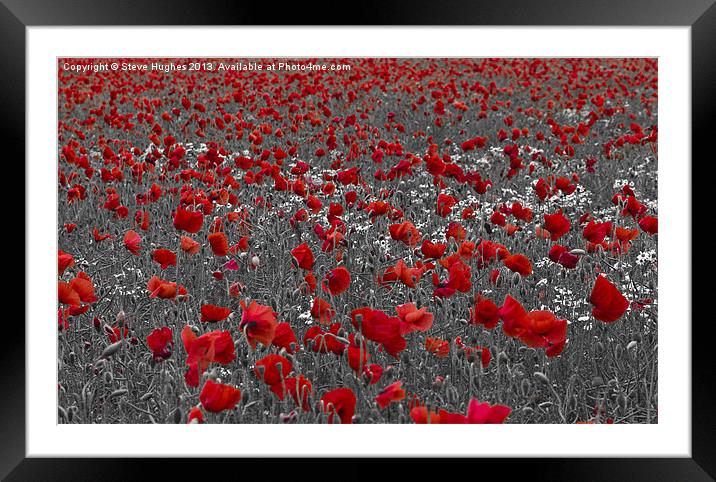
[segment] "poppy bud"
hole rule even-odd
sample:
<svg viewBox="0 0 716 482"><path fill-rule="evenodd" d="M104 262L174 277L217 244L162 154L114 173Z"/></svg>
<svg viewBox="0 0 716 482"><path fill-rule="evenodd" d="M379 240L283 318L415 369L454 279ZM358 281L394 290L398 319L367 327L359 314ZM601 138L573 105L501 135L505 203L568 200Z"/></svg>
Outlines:
<svg viewBox="0 0 716 482"><path fill-rule="evenodd" d="M521 389L522 395L526 397L530 391L531 385L528 379L527 380L526 378L522 380L521 385Z"/></svg>
<svg viewBox="0 0 716 482"><path fill-rule="evenodd" d="M110 357L116 353L121 347L123 343L122 339L119 341L114 343L106 347L103 351L100 356L100 358L106 358Z"/></svg>
<svg viewBox="0 0 716 482"><path fill-rule="evenodd" d="M629 343L626 348L628 349L626 350L631 350L631 349L636 347L638 343L636 342L638 341L634 340L630 342Z"/></svg>
<svg viewBox="0 0 716 482"><path fill-rule="evenodd" d="M124 311L122 310L121 310L117 313L116 318L116 323L119 327L123 327L124 324L126 320L126 316Z"/></svg>
<svg viewBox="0 0 716 482"><path fill-rule="evenodd" d="M103 373L103 380L105 384L109 385L112 383L113 379L113 378L112 374L108 371Z"/></svg>
<svg viewBox="0 0 716 482"><path fill-rule="evenodd" d="M616 359L618 360L622 358L623 353L623 349L621 344L617 345L616 345L614 354Z"/></svg>
<svg viewBox="0 0 716 482"><path fill-rule="evenodd" d="M58 415L59 419L63 420L67 420L68 419L68 415L66 410L63 407L59 406L58 407Z"/></svg>
<svg viewBox="0 0 716 482"><path fill-rule="evenodd" d="M604 385L604 381L602 377L598 375L597 375L592 378L591 383L592 387L598 387Z"/></svg>
<svg viewBox="0 0 716 482"><path fill-rule="evenodd" d="M623 392L620 392L618 396L617 397L617 404L622 412L625 412L627 407L627 401L625 396Z"/></svg>
<svg viewBox="0 0 716 482"><path fill-rule="evenodd" d="M548 385L550 384L550 380L549 379L544 373L540 372L533 372L533 377L537 380Z"/></svg>
<svg viewBox="0 0 716 482"><path fill-rule="evenodd" d="M514 287L518 286L521 280L521 276L520 273L516 272L514 272L512 276L511 283L512 286Z"/></svg>
<svg viewBox="0 0 716 482"><path fill-rule="evenodd" d="M258 256L254 255L251 259L251 265L255 268L257 268L259 266L260 262L260 260Z"/></svg>
<svg viewBox="0 0 716 482"><path fill-rule="evenodd" d="M241 403L244 405L246 405L249 399L249 394L248 390L242 390L241 395Z"/></svg>
<svg viewBox="0 0 716 482"><path fill-rule="evenodd" d="M604 350L604 346L602 342L600 340L595 346L595 350L597 355L600 356L603 354Z"/></svg>

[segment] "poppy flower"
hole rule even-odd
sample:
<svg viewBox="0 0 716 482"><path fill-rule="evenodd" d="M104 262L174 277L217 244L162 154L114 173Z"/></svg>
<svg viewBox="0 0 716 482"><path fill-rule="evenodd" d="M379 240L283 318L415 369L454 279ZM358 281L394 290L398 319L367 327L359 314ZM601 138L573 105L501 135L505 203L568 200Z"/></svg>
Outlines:
<svg viewBox="0 0 716 482"><path fill-rule="evenodd" d="M185 379L188 386L197 387L199 384L199 375L205 371L209 364L215 362L224 365L232 362L236 358L234 342L229 331L216 331L208 332L198 337L187 324L184 328L181 334L184 347L187 354L186 363L189 369L185 374Z"/></svg>
<svg viewBox="0 0 716 482"><path fill-rule="evenodd" d="M329 415L327 421L330 425L334 420L334 415L340 419L341 424L351 424L355 409L356 403L356 397L352 390L348 388L338 388L324 394L321 399L323 403L323 412Z"/></svg>
<svg viewBox="0 0 716 482"><path fill-rule="evenodd" d="M427 258L432 259L438 259L442 257L446 251L447 245L439 243L434 243L426 239L423 242L421 246L421 251L423 255Z"/></svg>
<svg viewBox="0 0 716 482"><path fill-rule="evenodd" d="M226 307L223 307L210 304L206 304L201 306L201 322L216 322L225 320L231 313L230 309Z"/></svg>
<svg viewBox="0 0 716 482"><path fill-rule="evenodd" d="M416 424L438 424L442 423L440 419L440 415L436 411L432 411L428 410L425 406L420 405L411 409L410 414L411 417Z"/></svg>
<svg viewBox="0 0 716 482"><path fill-rule="evenodd" d="M147 345L151 351L155 362L159 362L168 358L172 355L174 343L172 330L169 327L155 328L146 338Z"/></svg>
<svg viewBox="0 0 716 482"><path fill-rule="evenodd" d="M153 251L152 257L153 261L157 262L162 270L163 270L170 266L176 266L176 254L168 249L158 249Z"/></svg>
<svg viewBox="0 0 716 482"><path fill-rule="evenodd" d="M199 211L192 211L184 209L182 206L178 206L176 211L173 222L174 227L178 230L186 231L186 232L194 234L200 231L203 223L203 213Z"/></svg>
<svg viewBox="0 0 716 482"><path fill-rule="evenodd" d="M220 257L227 256L229 252L228 239L225 233L221 232L216 232L208 235L208 240L210 244L213 254Z"/></svg>
<svg viewBox="0 0 716 482"><path fill-rule="evenodd" d="M180 241L181 250L188 254L192 255L197 253L201 250L201 245L197 242L191 238L186 236L181 236Z"/></svg>
<svg viewBox="0 0 716 482"><path fill-rule="evenodd" d="M141 238L134 230L129 230L125 235L123 241L125 246L131 253L138 256L141 248L140 244L141 242Z"/></svg>
<svg viewBox="0 0 716 482"><path fill-rule="evenodd" d="M591 219L583 231L583 237L590 242L596 244L603 242L605 237L611 232L612 226L612 222L604 222L598 223Z"/></svg>
<svg viewBox="0 0 716 482"><path fill-rule="evenodd" d="M172 299L176 297L177 293L177 285L175 282L171 282L162 279L157 276L152 276L148 282L147 288L150 293L150 298ZM182 286L180 289L186 291Z"/></svg>
<svg viewBox="0 0 716 482"><path fill-rule="evenodd" d="M241 399L241 391L233 386L217 383L211 380L207 380L204 385L200 394L199 399L203 408L210 412L219 412L234 409Z"/></svg>
<svg viewBox="0 0 716 482"><path fill-rule="evenodd" d="M268 385L280 384L288 375L291 371L293 366L290 360L282 356L275 354L269 354L256 362L254 372L257 378Z"/></svg>
<svg viewBox="0 0 716 482"><path fill-rule="evenodd" d="M292 354L297 350L298 344L296 336L289 323L285 322L282 322L277 324L274 337L272 341L272 345L281 348L285 349L287 353Z"/></svg>
<svg viewBox="0 0 716 482"><path fill-rule="evenodd" d="M450 345L448 341L437 338L431 337L427 337L425 341L425 347L428 352L435 355L439 358L444 358L448 356L450 348Z"/></svg>
<svg viewBox="0 0 716 482"><path fill-rule="evenodd" d="M75 261L72 255L68 254L61 250L58 250L58 274L61 276L67 268L75 265Z"/></svg>
<svg viewBox="0 0 716 482"><path fill-rule="evenodd" d="M276 320L276 314L271 307L259 304L253 301L247 306L243 300L240 304L243 311L241 320L239 324L239 328L245 335L251 347L255 349L257 341L268 347L271 343L275 335L277 323Z"/></svg>
<svg viewBox="0 0 716 482"><path fill-rule="evenodd" d="M299 267L306 270L311 270L313 266L314 262L314 256L312 251L307 243L303 243L291 251L292 256L296 261Z"/></svg>
<svg viewBox="0 0 716 482"><path fill-rule="evenodd" d="M289 394L297 406L300 406L303 411L310 411L311 409L309 402L309 398L312 393L312 382L303 376L305 375L300 375L297 377L289 377L285 379L283 384L278 383L270 386L272 391L280 400L284 399L286 393Z"/></svg>
<svg viewBox="0 0 716 482"><path fill-rule="evenodd" d="M334 296L336 296L346 291L350 284L350 273L345 267L339 266L328 273L325 277L322 283L323 290Z"/></svg>
<svg viewBox="0 0 716 482"><path fill-rule="evenodd" d="M92 303L98 300L94 293L94 286L89 276L84 272L79 272L78 274L70 283L71 288L77 293L81 301L87 303Z"/></svg>
<svg viewBox="0 0 716 482"><path fill-rule="evenodd" d="M553 214L544 214L544 227L550 234L550 239L554 241L565 235L570 230L571 224L567 218L562 214L563 210L561 208L559 211Z"/></svg>
<svg viewBox="0 0 716 482"><path fill-rule="evenodd" d="M515 254L506 257L503 261L504 265L509 269L514 272L518 273L523 276L528 276L532 274L532 266L529 260L525 255L521 254Z"/></svg>
<svg viewBox="0 0 716 482"><path fill-rule="evenodd" d="M415 331L419 331L423 332L428 330L432 327L433 321L433 314L429 313L426 307L418 309L414 303L408 303L401 305L395 307L396 311L401 322L400 328L401 334L406 334Z"/></svg>
<svg viewBox="0 0 716 482"><path fill-rule="evenodd" d="M609 280L604 276L597 277L590 296L590 303L595 306L592 311L594 318L607 323L611 323L621 318L629 306L629 302Z"/></svg>
<svg viewBox="0 0 716 482"><path fill-rule="evenodd" d="M364 367L363 372L364 376L368 378L367 379L368 383L372 385L378 383L382 375L384 370L380 365L374 364L369 364Z"/></svg>
<svg viewBox="0 0 716 482"><path fill-rule="evenodd" d="M351 312L351 321L354 328L359 329L364 336L368 339L376 342L382 344L385 350L394 357L397 357L399 353L406 348L407 344L401 333L401 325L398 317L390 317L383 312L378 310L374 310L368 307L356 309Z"/></svg>
<svg viewBox="0 0 716 482"><path fill-rule="evenodd" d="M643 216L638 222L639 227L645 232L651 235L658 233L658 218L651 216Z"/></svg>
<svg viewBox="0 0 716 482"><path fill-rule="evenodd" d="M399 224L393 224L389 226L389 232L392 239L400 241L411 247L415 247L420 241L421 236L419 232L412 222L406 221Z"/></svg>
<svg viewBox="0 0 716 482"><path fill-rule="evenodd" d="M382 409L386 408L389 404L403 400L405 397L405 391L402 387L402 381L398 381L384 388L375 398L375 400L380 408Z"/></svg>
<svg viewBox="0 0 716 482"><path fill-rule="evenodd" d="M466 423L471 424L502 424L512 411L509 407L502 405L491 405L485 402L480 403L477 399L471 399L469 403L466 418Z"/></svg>
<svg viewBox="0 0 716 482"><path fill-rule="evenodd" d="M485 298L478 293L475 297L475 307L470 310L470 322L478 325L482 325L487 329L492 329L497 326L499 319L498 308L492 300Z"/></svg>
<svg viewBox="0 0 716 482"><path fill-rule="evenodd" d="M60 281L58 283L58 299L60 303L72 306L80 306L81 300L78 293L73 289L69 283Z"/></svg>
<svg viewBox="0 0 716 482"><path fill-rule="evenodd" d="M190 411L187 418L187 424L197 423L199 424L204 423L204 418L203 413L199 407L193 407Z"/></svg>
<svg viewBox="0 0 716 482"><path fill-rule="evenodd" d="M311 309L311 314L313 318L318 320L321 324L329 324L336 313L332 306L327 301L320 298L314 298L314 300Z"/></svg>

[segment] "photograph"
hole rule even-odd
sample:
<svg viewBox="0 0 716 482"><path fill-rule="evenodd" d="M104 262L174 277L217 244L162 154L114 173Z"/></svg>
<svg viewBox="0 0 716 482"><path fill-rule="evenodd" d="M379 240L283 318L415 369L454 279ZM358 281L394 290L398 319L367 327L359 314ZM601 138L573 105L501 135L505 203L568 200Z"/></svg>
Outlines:
<svg viewBox="0 0 716 482"><path fill-rule="evenodd" d="M56 166L57 214L57 424L659 424L658 158L659 58L655 57L185 57L56 57L56 106L45 106L56 120Z"/></svg>

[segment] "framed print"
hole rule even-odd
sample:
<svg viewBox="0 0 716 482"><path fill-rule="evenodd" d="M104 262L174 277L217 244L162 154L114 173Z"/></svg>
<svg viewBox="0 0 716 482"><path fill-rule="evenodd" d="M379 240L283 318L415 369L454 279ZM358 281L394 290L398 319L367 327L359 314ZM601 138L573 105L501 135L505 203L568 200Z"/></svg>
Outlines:
<svg viewBox="0 0 716 482"><path fill-rule="evenodd" d="M336 25L317 5L320 21L280 9L194 2L109 5L3 1L2 17L4 134L12 180L19 183L18 159L25 159L25 330L7 328L2 464L7 479L125 479L142 473L150 460L171 472L210 457L282 457L275 468L289 471L302 458L319 458L322 469L360 473L366 457L481 458L493 465L515 457L514 470L554 480L635 479L711 480L715 472L713 455L708 323L691 323L691 161L708 141L713 115L711 39L716 13L710 2L545 7L534 2L486 4L365 6L347 25ZM234 17L238 25L216 25Z"/></svg>

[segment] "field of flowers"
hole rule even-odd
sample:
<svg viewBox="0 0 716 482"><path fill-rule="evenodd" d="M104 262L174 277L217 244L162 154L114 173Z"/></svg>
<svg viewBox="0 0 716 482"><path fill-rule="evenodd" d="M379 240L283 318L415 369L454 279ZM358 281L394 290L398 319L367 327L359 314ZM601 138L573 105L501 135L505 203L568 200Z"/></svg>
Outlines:
<svg viewBox="0 0 716 482"><path fill-rule="evenodd" d="M285 61L290 65L348 65L346 69L269 69L276 59L59 59L58 73L58 422L69 423L657 423L657 59L624 59L309 59ZM148 67L105 70L93 67L107 62ZM265 69L217 68L240 64L265 65Z"/></svg>

